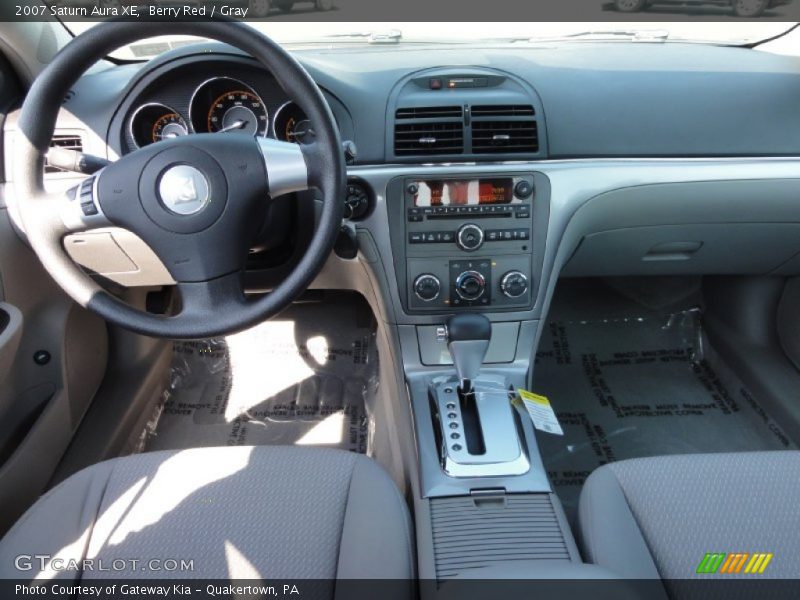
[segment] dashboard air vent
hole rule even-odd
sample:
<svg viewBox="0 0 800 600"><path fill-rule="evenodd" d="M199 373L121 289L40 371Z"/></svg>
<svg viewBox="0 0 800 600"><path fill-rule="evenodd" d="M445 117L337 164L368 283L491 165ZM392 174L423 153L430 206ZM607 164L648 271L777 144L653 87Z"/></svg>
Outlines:
<svg viewBox="0 0 800 600"><path fill-rule="evenodd" d="M396 112L396 116L397 120L406 119L445 118L461 118L463 113L461 106L442 106L440 107L427 107L399 108Z"/></svg>
<svg viewBox="0 0 800 600"><path fill-rule="evenodd" d="M477 118L484 117L500 117L535 116L534 106L529 105L492 105L488 106L472 106L472 115Z"/></svg>
<svg viewBox="0 0 800 600"><path fill-rule="evenodd" d="M83 145L81 137L76 134L63 134L61 135L54 135L50 145L51 148L61 148L78 152L83 152ZM49 165L46 159L45 162L45 172L46 174L65 172L63 170Z"/></svg>
<svg viewBox="0 0 800 600"><path fill-rule="evenodd" d="M475 106L471 108L473 118L472 127L472 151L476 154L536 153L539 149L538 136L538 130L534 107L530 105L492 105L490 106Z"/></svg>
<svg viewBox="0 0 800 600"><path fill-rule="evenodd" d="M505 121L473 122L473 153L478 154L505 153L533 153L538 152L538 134L536 121L531 120L527 121Z"/></svg>
<svg viewBox="0 0 800 600"><path fill-rule="evenodd" d="M399 156L414 155L430 155L459 154L463 153L463 125L461 121L453 121L451 122L397 123L395 127L395 154Z"/></svg>

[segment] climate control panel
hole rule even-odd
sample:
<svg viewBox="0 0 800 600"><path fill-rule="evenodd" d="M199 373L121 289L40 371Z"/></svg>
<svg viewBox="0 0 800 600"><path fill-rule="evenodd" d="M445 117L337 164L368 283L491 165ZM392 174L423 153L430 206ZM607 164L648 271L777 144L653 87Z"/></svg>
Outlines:
<svg viewBox="0 0 800 600"><path fill-rule="evenodd" d="M447 257L427 259L410 259L407 268L411 283L409 291L409 306L413 308L438 309L506 307L517 307L527 305L531 299L530 257L523 256L500 256L483 258L453 259Z"/></svg>

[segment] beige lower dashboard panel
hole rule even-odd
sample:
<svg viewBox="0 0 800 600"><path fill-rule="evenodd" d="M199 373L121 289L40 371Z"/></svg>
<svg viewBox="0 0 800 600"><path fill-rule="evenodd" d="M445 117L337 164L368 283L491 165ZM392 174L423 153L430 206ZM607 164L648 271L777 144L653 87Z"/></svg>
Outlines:
<svg viewBox="0 0 800 600"><path fill-rule="evenodd" d="M4 383L6 376L10 371L20 343L23 326L23 318L22 314L18 308L8 303L0 302L0 315L5 312L5 324L0 319L0 384Z"/></svg>
<svg viewBox="0 0 800 600"><path fill-rule="evenodd" d="M125 287L173 285L175 282L161 261L147 244L134 234L126 230L115 228L108 228L68 236L64 241L65 249L73 260L88 270Z"/></svg>

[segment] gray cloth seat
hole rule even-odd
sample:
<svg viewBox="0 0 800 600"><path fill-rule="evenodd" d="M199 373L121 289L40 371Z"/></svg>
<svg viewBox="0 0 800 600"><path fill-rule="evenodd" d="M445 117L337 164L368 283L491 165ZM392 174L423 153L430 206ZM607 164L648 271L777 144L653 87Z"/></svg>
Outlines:
<svg viewBox="0 0 800 600"><path fill-rule="evenodd" d="M738 453L667 456L620 461L598 468L587 480L581 494L578 516L580 542L586 561L608 568L626 578L663 578L669 595L676 597L691 596L693 591L703 592L685 580L731 577L727 574L696 573L706 553L747 554L740 576L754 553L773 553L772 558L760 578L800 578L800 510L796 507L800 494L800 451Z"/></svg>
<svg viewBox="0 0 800 600"><path fill-rule="evenodd" d="M225 447L148 453L97 464L72 476L36 502L0 542L0 578L152 578L299 579L409 579L415 575L410 520L406 504L390 477L373 461L361 455L330 449L282 447ZM65 561L48 560L43 566L36 559L32 569L17 556L50 555ZM121 566L133 559L141 562L110 571L96 571L98 564ZM83 569L60 570L68 560L82 561ZM194 562L174 571L169 559ZM153 558L162 561L154 567L146 562Z"/></svg>

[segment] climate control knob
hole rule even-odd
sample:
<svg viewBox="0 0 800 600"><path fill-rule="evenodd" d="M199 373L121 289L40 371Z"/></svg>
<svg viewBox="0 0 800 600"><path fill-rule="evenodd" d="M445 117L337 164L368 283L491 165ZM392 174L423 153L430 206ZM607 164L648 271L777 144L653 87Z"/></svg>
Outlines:
<svg viewBox="0 0 800 600"><path fill-rule="evenodd" d="M434 300L440 295L441 285L439 279L431 274L422 274L415 279L413 286L414 291L417 297L422 301L429 302Z"/></svg>
<svg viewBox="0 0 800 600"><path fill-rule="evenodd" d="M459 297L467 301L473 301L478 299L484 294L486 287L486 281L484 277L480 272L474 271L464 271L457 277L455 285L455 290Z"/></svg>
<svg viewBox="0 0 800 600"><path fill-rule="evenodd" d="M501 278L500 286L502 293L509 298L515 299L524 295L528 289L528 279L522 272L514 270L507 273Z"/></svg>
<svg viewBox="0 0 800 600"><path fill-rule="evenodd" d="M484 241L484 232L480 227L474 224L466 224L459 228L456 237L456 243L462 250L470 252L479 249L482 245Z"/></svg>

